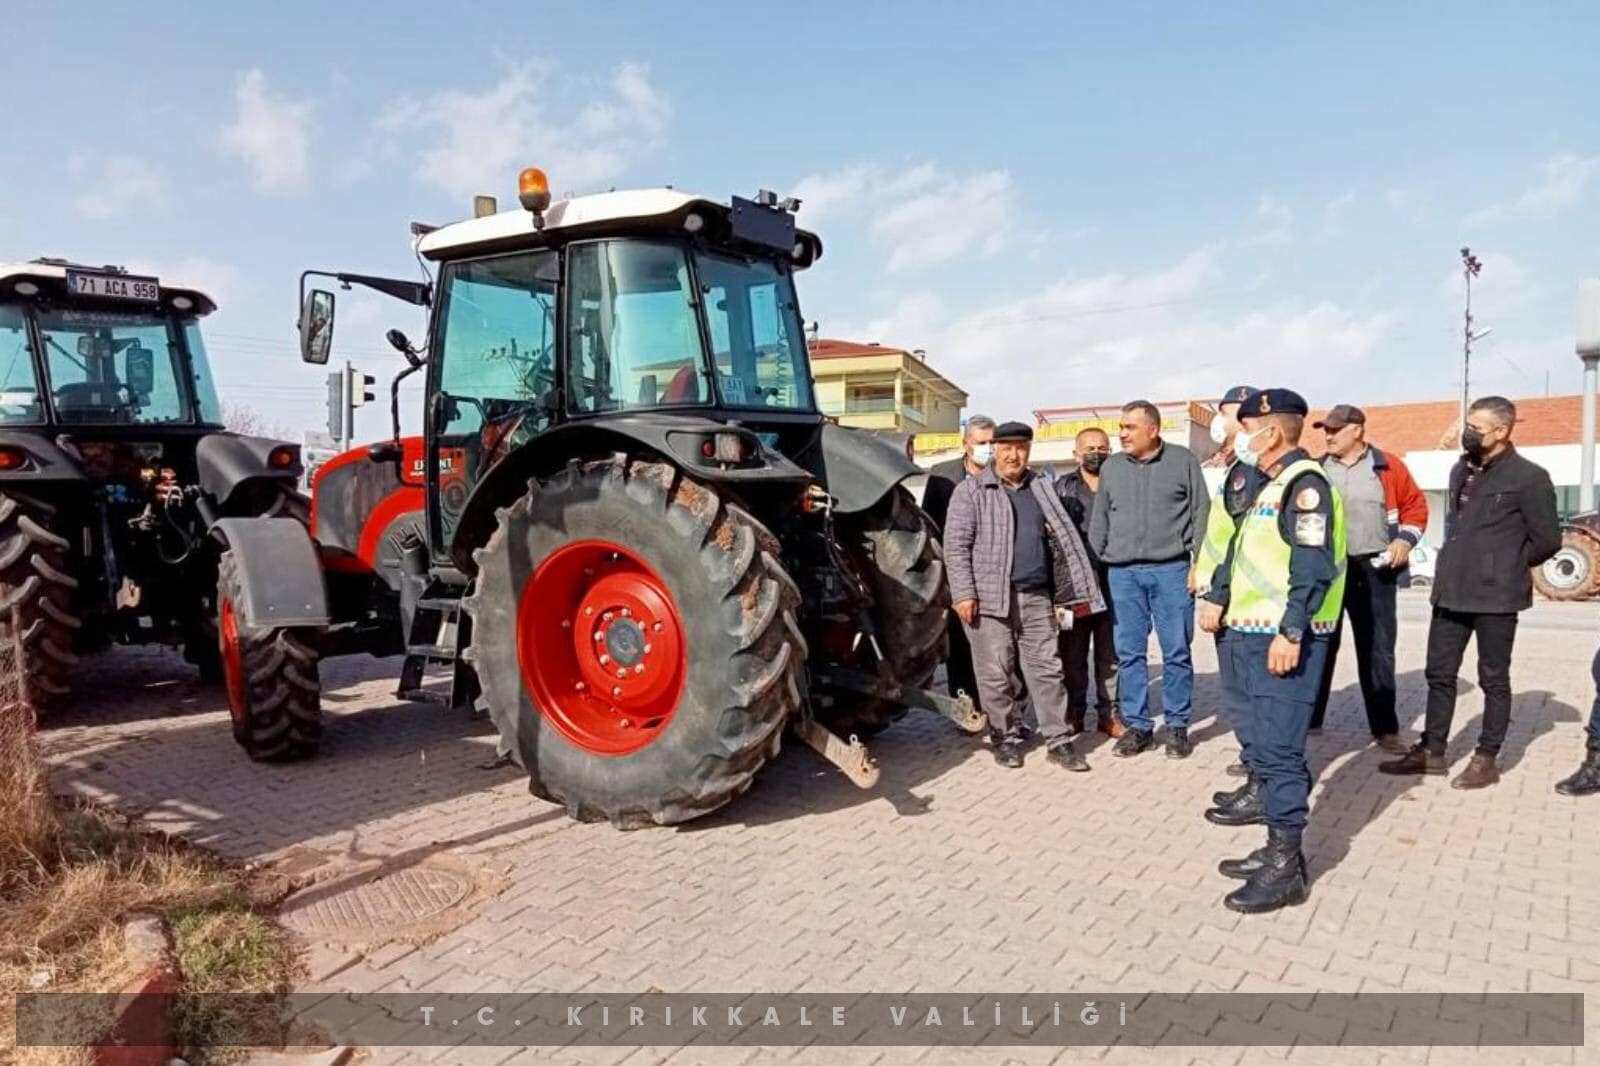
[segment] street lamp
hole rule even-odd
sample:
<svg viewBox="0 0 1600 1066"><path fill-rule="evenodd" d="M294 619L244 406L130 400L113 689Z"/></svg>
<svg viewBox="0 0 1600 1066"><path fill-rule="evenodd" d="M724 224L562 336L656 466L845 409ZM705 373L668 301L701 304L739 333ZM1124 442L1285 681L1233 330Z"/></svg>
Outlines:
<svg viewBox="0 0 1600 1066"><path fill-rule="evenodd" d="M1576 351L1583 363L1584 373L1582 425L1582 450L1580 464L1579 509L1582 514L1595 510L1594 490L1595 472L1594 452L1596 431L1595 410L1597 373L1600 369L1600 277L1580 281L1578 297Z"/></svg>
<svg viewBox="0 0 1600 1066"><path fill-rule="evenodd" d="M1480 274L1482 263L1467 247L1462 247L1460 251L1465 289L1465 306L1464 317L1462 390L1457 434L1464 434L1469 402L1471 346L1475 341L1488 332L1474 334L1471 310L1471 289L1472 279Z"/></svg>

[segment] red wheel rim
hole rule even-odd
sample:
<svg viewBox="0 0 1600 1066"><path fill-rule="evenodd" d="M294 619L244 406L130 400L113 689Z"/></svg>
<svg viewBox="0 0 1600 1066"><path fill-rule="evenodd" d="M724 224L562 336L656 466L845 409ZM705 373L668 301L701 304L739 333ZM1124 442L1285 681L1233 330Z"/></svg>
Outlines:
<svg viewBox="0 0 1600 1066"><path fill-rule="evenodd" d="M247 699L246 687L236 614L231 600L223 599L219 613L219 630L220 650L227 698L231 716L236 721L243 721Z"/></svg>
<svg viewBox="0 0 1600 1066"><path fill-rule="evenodd" d="M686 651L681 618L673 598L658 575L634 553L610 541L586 540L563 546L543 561L522 589L517 618L518 659L523 682L546 719L566 740L589 752L604 755L627 755L652 743L671 721L685 685Z"/></svg>

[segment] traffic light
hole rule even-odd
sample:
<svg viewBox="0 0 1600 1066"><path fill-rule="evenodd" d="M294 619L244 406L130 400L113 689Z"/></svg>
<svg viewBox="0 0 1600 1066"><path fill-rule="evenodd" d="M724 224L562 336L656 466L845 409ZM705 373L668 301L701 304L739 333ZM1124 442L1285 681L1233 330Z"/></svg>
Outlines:
<svg viewBox="0 0 1600 1066"><path fill-rule="evenodd" d="M376 380L373 375L360 372L352 367L348 369L350 374L349 393L349 402L351 409L375 400L375 393L371 390L375 387Z"/></svg>
<svg viewBox="0 0 1600 1066"><path fill-rule="evenodd" d="M344 427L345 415L344 398L345 392L344 385L345 371L336 371L328 374L327 385L327 404L328 408L327 425L329 434L336 440L342 440L344 436Z"/></svg>

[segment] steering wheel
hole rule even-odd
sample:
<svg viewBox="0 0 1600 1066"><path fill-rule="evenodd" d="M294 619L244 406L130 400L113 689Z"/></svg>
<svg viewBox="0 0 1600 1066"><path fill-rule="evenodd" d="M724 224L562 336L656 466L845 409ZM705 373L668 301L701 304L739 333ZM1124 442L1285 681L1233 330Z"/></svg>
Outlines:
<svg viewBox="0 0 1600 1066"><path fill-rule="evenodd" d="M53 391L56 407L64 409L111 409L134 406L132 391L127 385L89 382L64 383ZM124 392L128 398L122 399ZM109 394L111 400L104 398Z"/></svg>

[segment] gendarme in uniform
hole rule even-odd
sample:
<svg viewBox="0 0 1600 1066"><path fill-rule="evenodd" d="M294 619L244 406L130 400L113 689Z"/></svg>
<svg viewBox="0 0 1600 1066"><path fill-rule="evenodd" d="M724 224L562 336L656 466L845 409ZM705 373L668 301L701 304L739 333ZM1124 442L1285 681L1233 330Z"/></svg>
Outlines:
<svg viewBox="0 0 1600 1066"><path fill-rule="evenodd" d="M1238 686L1247 699L1252 769L1261 780L1269 842L1244 859L1224 861L1221 872L1247 881L1224 901L1229 908L1251 914L1304 901L1307 889L1301 840L1307 817L1311 777L1305 755L1306 736L1327 652L1327 641L1336 626L1342 605L1346 540L1342 503L1319 465L1298 444L1308 407L1301 396L1287 389L1267 389L1250 396L1238 410L1243 430L1235 446L1240 459L1258 466L1265 480L1238 523L1226 557L1213 576L1207 621L1227 627L1226 644Z"/></svg>

